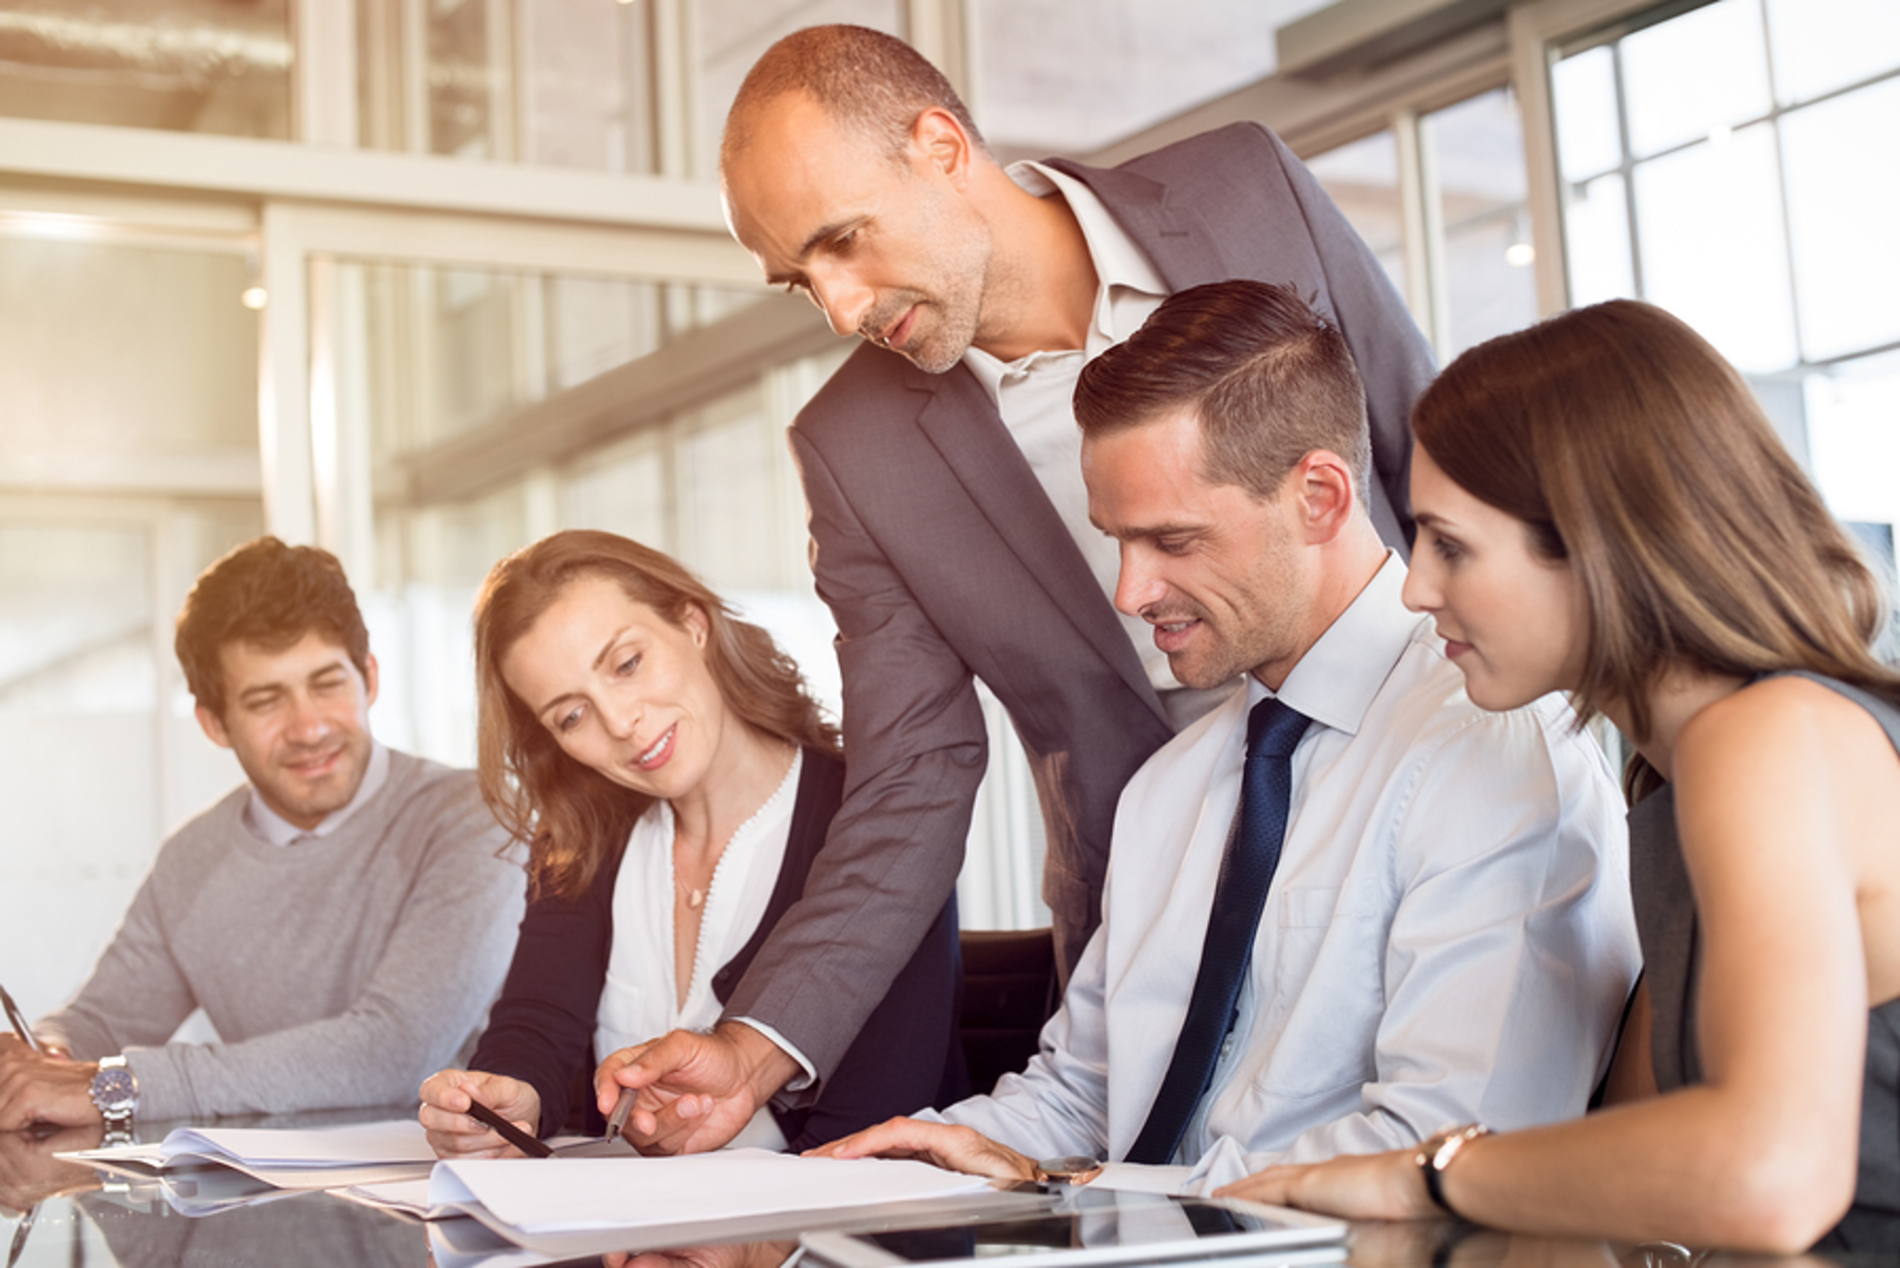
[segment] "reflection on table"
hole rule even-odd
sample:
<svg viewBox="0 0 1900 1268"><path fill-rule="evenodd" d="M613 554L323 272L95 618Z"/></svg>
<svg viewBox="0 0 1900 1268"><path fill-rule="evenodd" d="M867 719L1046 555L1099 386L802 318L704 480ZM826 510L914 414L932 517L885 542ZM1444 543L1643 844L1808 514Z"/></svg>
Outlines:
<svg viewBox="0 0 1900 1268"><path fill-rule="evenodd" d="M53 1157L55 1152L96 1146L98 1128L53 1133L0 1133L0 1246L8 1247L5 1268L86 1268L269 1263L275 1268L423 1268L523 1268L548 1261L517 1250L467 1219L431 1226L317 1192L288 1193L209 1183L123 1182ZM1900 1220L1846 1228L1809 1256L1778 1260L1696 1252L1666 1243L1629 1245L1511 1236L1449 1222L1354 1225L1344 1261L1356 1268L1761 1268L1900 1267ZM646 1268L776 1268L796 1253L796 1243L782 1239L735 1244L623 1252L570 1262Z"/></svg>

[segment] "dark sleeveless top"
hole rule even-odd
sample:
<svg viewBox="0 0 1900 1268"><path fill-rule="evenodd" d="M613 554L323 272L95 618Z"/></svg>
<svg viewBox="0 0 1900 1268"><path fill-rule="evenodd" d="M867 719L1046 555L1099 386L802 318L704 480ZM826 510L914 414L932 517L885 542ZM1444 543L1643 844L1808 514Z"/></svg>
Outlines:
<svg viewBox="0 0 1900 1268"><path fill-rule="evenodd" d="M1672 789L1666 785L1631 809L1629 823L1633 901L1652 1008L1652 1061L1658 1089L1664 1092L1703 1081L1695 1030L1699 937L1692 890L1678 841ZM1900 1217L1900 998L1870 1011L1861 1117L1857 1192L1849 1221L1868 1217L1891 1228L1888 1217ZM1862 690L1833 679L1803 672L1792 676L1806 677L1858 703L1873 715L1900 751L1900 709Z"/></svg>

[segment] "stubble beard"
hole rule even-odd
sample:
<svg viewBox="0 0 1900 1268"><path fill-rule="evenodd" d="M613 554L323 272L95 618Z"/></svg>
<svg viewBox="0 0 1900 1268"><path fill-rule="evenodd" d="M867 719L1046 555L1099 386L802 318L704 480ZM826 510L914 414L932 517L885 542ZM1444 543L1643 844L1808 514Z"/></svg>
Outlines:
<svg viewBox="0 0 1900 1268"><path fill-rule="evenodd" d="M919 321L934 317L934 328L918 330L901 354L926 373L943 374L954 368L980 337L984 311L996 285L994 245L987 226L965 226L962 232L947 235L938 259L937 276L948 280L938 295L908 291L897 305L887 305L891 324L901 319L907 306L920 305ZM889 324L879 325L880 333L888 333Z"/></svg>
<svg viewBox="0 0 1900 1268"><path fill-rule="evenodd" d="M947 302L916 292L904 292L885 304L864 323L867 339L876 345L903 356L928 374L943 374L954 368L974 341L976 326L973 313L965 314L966 306L953 298ZM913 330L903 349L892 348L885 341L891 330L913 309L916 313Z"/></svg>
<svg viewBox="0 0 1900 1268"><path fill-rule="evenodd" d="M1200 621L1196 644L1169 657L1170 667L1178 681L1190 689L1205 690L1216 688L1267 665L1284 659L1290 632L1283 622L1270 619L1230 633L1224 632L1204 609L1195 606L1184 612L1168 614L1170 620L1191 619Z"/></svg>
<svg viewBox="0 0 1900 1268"><path fill-rule="evenodd" d="M285 803L284 809L299 818L324 818L350 804L367 773L372 745L365 743L345 742L340 768L328 778L314 785L287 774L271 783L269 791Z"/></svg>

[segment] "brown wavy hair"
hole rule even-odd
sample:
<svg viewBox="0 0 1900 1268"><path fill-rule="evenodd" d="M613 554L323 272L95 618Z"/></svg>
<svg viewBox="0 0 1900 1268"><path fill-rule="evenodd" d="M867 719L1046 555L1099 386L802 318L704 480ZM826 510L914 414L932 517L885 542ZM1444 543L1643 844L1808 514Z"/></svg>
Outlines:
<svg viewBox="0 0 1900 1268"><path fill-rule="evenodd" d="M577 898L593 880L603 860L623 847L632 826L653 802L572 759L502 678L502 659L571 583L585 576L615 581L627 596L679 626L694 609L705 615L708 633L704 655L725 706L746 726L797 745L832 753L840 752L839 734L810 695L796 666L765 630L742 620L700 580L668 556L620 536L599 531L571 530L554 534L503 559L491 570L477 599L474 614L478 709L478 773L483 798L515 840L528 842L531 893Z"/></svg>
<svg viewBox="0 0 1900 1268"><path fill-rule="evenodd" d="M313 631L344 650L360 675L368 676L369 639L366 624L340 562L329 552L313 547L288 545L268 534L233 548L210 566L195 581L176 620L174 648L195 702L221 718L225 707L222 649L231 643L250 643L274 652L288 649Z"/></svg>
<svg viewBox="0 0 1900 1268"><path fill-rule="evenodd" d="M1900 676L1871 650L1891 611L1886 590L1780 441L1744 380L1712 346L1672 314L1638 301L1616 300L1567 313L1467 350L1427 389L1414 408L1413 429L1418 443L1454 482L1481 500L1526 522L1536 552L1570 562L1582 583L1588 610L1586 661L1574 700L1584 721L1618 701L1639 743L1651 730L1650 694L1675 665L1740 676L1802 669L1834 677L1900 703Z"/></svg>

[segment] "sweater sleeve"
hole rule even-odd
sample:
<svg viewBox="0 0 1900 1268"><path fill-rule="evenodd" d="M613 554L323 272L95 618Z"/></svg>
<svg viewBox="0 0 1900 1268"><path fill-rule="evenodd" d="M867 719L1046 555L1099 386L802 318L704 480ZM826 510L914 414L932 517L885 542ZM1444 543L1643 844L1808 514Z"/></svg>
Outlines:
<svg viewBox="0 0 1900 1268"><path fill-rule="evenodd" d="M33 1028L39 1038L65 1048L77 1059L91 1061L132 1046L164 1044L198 1005L191 987L169 949L164 932L158 894L163 884L162 874L180 867L180 842L175 839L164 848L140 886L119 927L81 991L68 1005L42 1018Z"/></svg>
<svg viewBox="0 0 1900 1268"><path fill-rule="evenodd" d="M235 1113L414 1103L421 1080L449 1063L479 1023L505 969L520 912L524 879L519 863L501 856L506 837L480 802L472 777L461 775L435 780L416 793L389 826L393 840L423 838L392 928L380 956L349 1005L339 1013L235 1042L203 1045L129 1046L125 1055L140 1087L140 1116L149 1119L192 1118ZM321 948L310 949L311 973L322 973Z"/></svg>

